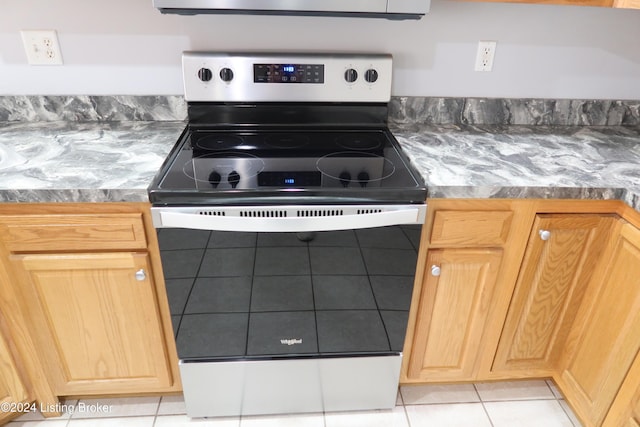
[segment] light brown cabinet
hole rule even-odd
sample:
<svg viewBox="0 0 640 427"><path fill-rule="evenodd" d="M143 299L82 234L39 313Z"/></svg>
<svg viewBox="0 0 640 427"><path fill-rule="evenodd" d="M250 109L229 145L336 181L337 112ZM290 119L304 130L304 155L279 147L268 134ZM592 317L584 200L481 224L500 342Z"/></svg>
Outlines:
<svg viewBox="0 0 640 427"><path fill-rule="evenodd" d="M2 335L3 318L0 318L0 404L4 404L0 413L0 424L18 415L18 411L24 411L24 404L30 403L30 395L20 373L18 363L14 357L8 343ZM5 404L11 405L6 409L10 410L5 410Z"/></svg>
<svg viewBox="0 0 640 427"><path fill-rule="evenodd" d="M571 399L571 404L578 415L586 425L600 426L608 412L640 349L640 230L620 220L619 230L610 241L603 258L605 262L595 272L576 318L576 325L569 337L561 372L557 380L561 388Z"/></svg>
<svg viewBox="0 0 640 427"><path fill-rule="evenodd" d="M486 355L495 353L495 342L498 338L496 321L502 324L509 302L509 298L515 279L509 280L517 270L511 268L514 258L520 257L525 244L518 244L519 224L519 212L509 201L496 201L492 203L469 201L442 201L430 202L428 218L423 231L412 306L404 352L402 379L404 383L484 380L489 369L483 363Z"/></svg>
<svg viewBox="0 0 640 427"><path fill-rule="evenodd" d="M636 427L640 426L640 354L638 354L621 387L603 423L603 427Z"/></svg>
<svg viewBox="0 0 640 427"><path fill-rule="evenodd" d="M629 8L640 9L640 0L614 0L613 2L613 6L619 8Z"/></svg>
<svg viewBox="0 0 640 427"><path fill-rule="evenodd" d="M482 334L487 322L489 304L494 293L501 260L501 249L438 249L429 252L426 263L422 291L417 315L418 321L415 332L412 351L409 362L408 377L425 381L460 380L473 378L475 374L478 351Z"/></svg>
<svg viewBox="0 0 640 427"><path fill-rule="evenodd" d="M54 379L56 395L95 394L154 391L171 385L171 377L161 324L155 301L153 280L147 254L133 252L77 253L54 253L11 255L15 275L39 304L31 312L42 347L53 350L56 369L49 370Z"/></svg>
<svg viewBox="0 0 640 427"><path fill-rule="evenodd" d="M553 378L584 426L640 426L640 214L622 203L614 201L494 200L428 200L429 212L423 231L401 377L402 384L542 378Z"/></svg>
<svg viewBox="0 0 640 427"><path fill-rule="evenodd" d="M582 6L617 8L623 8L636 9L640 8L640 0L466 0L470 1L514 3L537 4Z"/></svg>
<svg viewBox="0 0 640 427"><path fill-rule="evenodd" d="M54 396L85 396L94 395L169 392L180 389L172 330L155 236L146 204L71 204L44 205L0 206L0 249L13 290L22 304L24 322L38 354L47 356L38 358ZM43 397L49 404L51 397Z"/></svg>
<svg viewBox="0 0 640 427"><path fill-rule="evenodd" d="M587 283L599 259L615 219L612 215L570 214L537 214L531 232L518 279L493 366L494 372L527 374L532 377L550 376L556 371L570 329L585 292Z"/></svg>

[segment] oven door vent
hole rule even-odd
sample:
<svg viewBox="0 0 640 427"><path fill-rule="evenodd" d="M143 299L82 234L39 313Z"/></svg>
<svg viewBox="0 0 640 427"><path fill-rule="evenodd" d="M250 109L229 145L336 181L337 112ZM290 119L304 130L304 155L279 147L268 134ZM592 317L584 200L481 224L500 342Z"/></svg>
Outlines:
<svg viewBox="0 0 640 427"><path fill-rule="evenodd" d="M379 213L383 212L383 209L358 209L357 211L357 215L372 214Z"/></svg>
<svg viewBox="0 0 640 427"><path fill-rule="evenodd" d="M224 216L227 214L223 211L217 210L207 210L203 211L198 211L198 215L215 216Z"/></svg>
<svg viewBox="0 0 640 427"><path fill-rule="evenodd" d="M287 210L242 210L237 213L240 217L263 218L282 218L287 217Z"/></svg>
<svg viewBox="0 0 640 427"><path fill-rule="evenodd" d="M297 210L297 217L319 217L336 216L340 216L344 215L344 211L340 209L320 209L322 210L314 209L307 210Z"/></svg>

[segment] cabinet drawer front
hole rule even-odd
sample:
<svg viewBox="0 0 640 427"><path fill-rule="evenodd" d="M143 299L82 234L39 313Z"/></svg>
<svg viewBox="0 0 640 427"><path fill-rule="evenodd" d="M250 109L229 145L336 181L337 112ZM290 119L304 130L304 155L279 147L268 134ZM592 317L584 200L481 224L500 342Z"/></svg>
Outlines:
<svg viewBox="0 0 640 427"><path fill-rule="evenodd" d="M133 213L131 214L86 215L39 215L5 216L0 217L0 234L8 249L13 252L32 251L48 251L100 249L144 249L147 245L143 223L142 214Z"/></svg>
<svg viewBox="0 0 640 427"><path fill-rule="evenodd" d="M514 212L508 211L457 211L443 210L435 212L430 241L431 245L451 246L460 245L477 245L488 246L503 245L507 240Z"/></svg>

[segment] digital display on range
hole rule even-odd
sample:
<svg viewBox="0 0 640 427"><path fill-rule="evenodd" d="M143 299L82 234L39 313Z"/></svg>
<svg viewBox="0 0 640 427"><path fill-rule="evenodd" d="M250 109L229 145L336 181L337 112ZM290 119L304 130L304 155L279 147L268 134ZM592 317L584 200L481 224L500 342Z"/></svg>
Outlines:
<svg viewBox="0 0 640 427"><path fill-rule="evenodd" d="M324 64L254 64L254 83L301 83L320 84L324 83Z"/></svg>
<svg viewBox="0 0 640 427"><path fill-rule="evenodd" d="M321 173L318 171L289 171L285 172L277 171L263 171L258 174L258 185L267 187L308 186L321 186L322 182Z"/></svg>

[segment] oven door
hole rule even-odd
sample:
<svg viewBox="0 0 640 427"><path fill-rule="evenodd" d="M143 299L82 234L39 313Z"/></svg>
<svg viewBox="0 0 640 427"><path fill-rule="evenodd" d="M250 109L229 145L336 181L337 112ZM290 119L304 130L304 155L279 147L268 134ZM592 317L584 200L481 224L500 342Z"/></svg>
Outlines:
<svg viewBox="0 0 640 427"><path fill-rule="evenodd" d="M412 293L421 229L426 205L400 207L387 212L380 206L287 207L225 208L152 208L157 227L163 268L176 339L187 412L192 417L392 408L395 404L401 359Z"/></svg>

